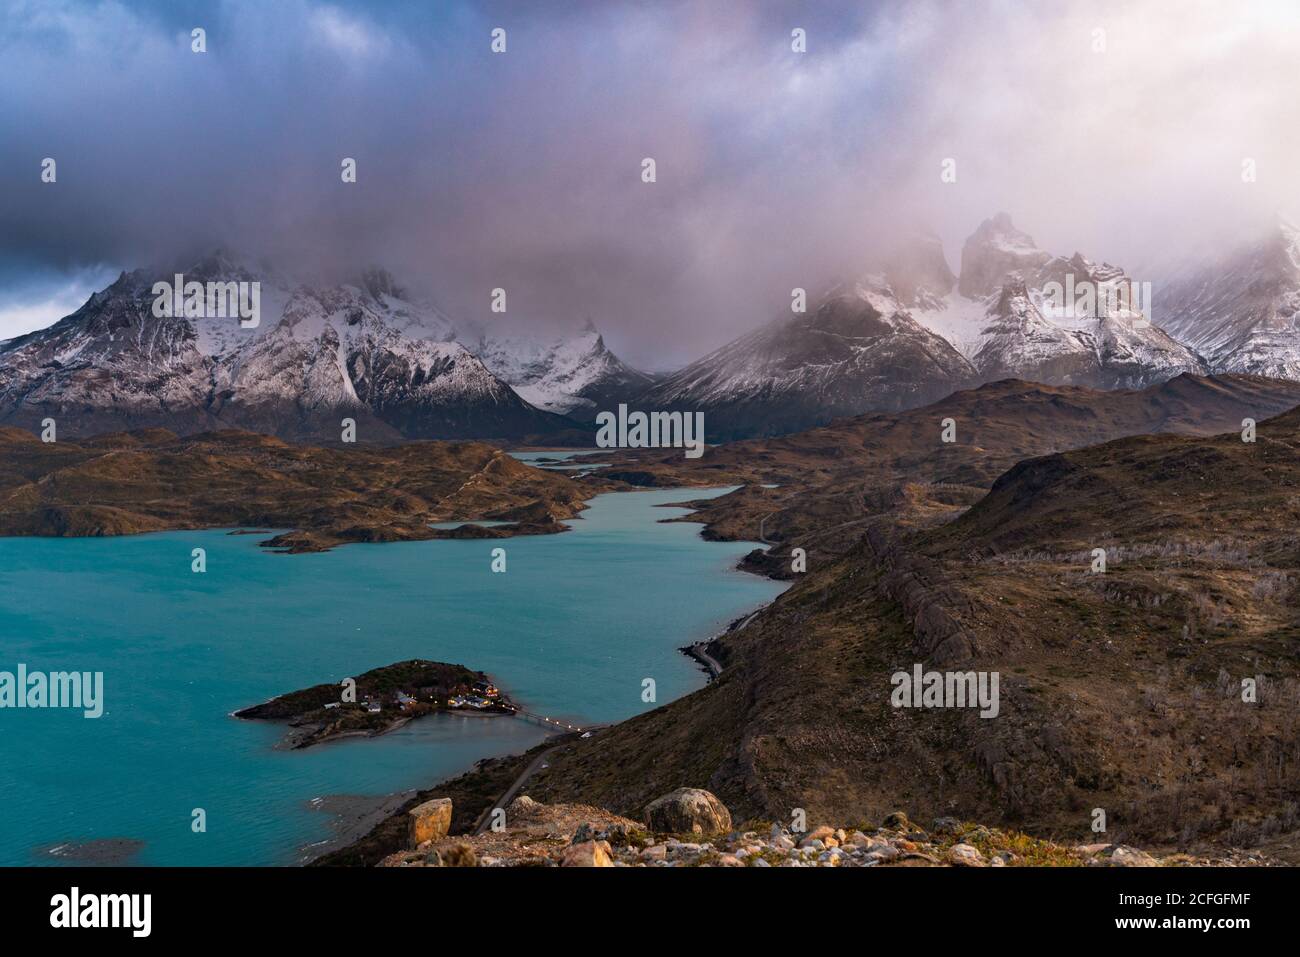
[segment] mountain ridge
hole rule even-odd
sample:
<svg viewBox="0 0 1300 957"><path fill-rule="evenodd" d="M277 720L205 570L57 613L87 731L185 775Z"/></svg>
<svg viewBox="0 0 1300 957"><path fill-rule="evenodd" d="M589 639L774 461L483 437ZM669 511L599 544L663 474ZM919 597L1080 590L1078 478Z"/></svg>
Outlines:
<svg viewBox="0 0 1300 957"><path fill-rule="evenodd" d="M531 405L459 341L455 325L433 305L411 299L388 272L373 268L362 271L356 282L330 286L305 285L217 250L183 270L123 272L111 285L91 295L82 307L48 327L0 343L0 421L34 427L50 416L68 436L145 427L163 427L190 433L222 427L241 427L309 441L339 441L342 418L354 419L359 440L389 442L412 438L570 439L579 426L567 416ZM245 328L237 317L154 315L154 281L170 282L177 273L188 283L257 282L262 309L256 328ZM621 382L638 389L637 374L607 351L598 332L572 365L599 357L606 365L586 373L574 390L602 398ZM565 398L563 377L552 374L552 397Z"/></svg>

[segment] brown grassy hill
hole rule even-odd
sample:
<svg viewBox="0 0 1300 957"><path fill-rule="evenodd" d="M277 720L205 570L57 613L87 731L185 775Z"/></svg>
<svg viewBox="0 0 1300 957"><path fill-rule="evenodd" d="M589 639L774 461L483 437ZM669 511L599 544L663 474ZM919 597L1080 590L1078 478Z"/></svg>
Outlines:
<svg viewBox="0 0 1300 957"><path fill-rule="evenodd" d="M345 542L406 540L436 537L428 523L470 517L517 519L522 531L556 530L556 520L577 514L586 493L564 476L529 467L490 445L476 442L417 442L391 447L363 446L331 448L289 444L280 439L231 429L182 438L160 429L106 435L80 443L45 443L18 428L0 428L0 534L73 536L126 534L167 529L211 527L245 527L294 529L267 543L297 551L318 550Z"/></svg>
<svg viewBox="0 0 1300 957"><path fill-rule="evenodd" d="M611 464L586 480L596 484L616 478L635 485L671 486L745 483L745 487L727 496L699 503L697 514L685 520L707 522L706 537L780 542L774 554L756 562L755 569L780 575L791 546L804 547L813 560L830 560L856 544L870 519L889 513L927 520L949 517L983 497L997 477L1022 460L1129 436L1163 433L1210 434L1240 429L1244 417L1260 421L1300 405L1300 383L1238 375L1203 377L1187 374L1146 390L1105 392L1081 387L1053 387L1013 379L955 393L925 408L899 413L863 415L794 435L740 442L709 448L699 460L686 460L678 449L623 452L600 460ZM955 420L956 442L940 442L943 419Z"/></svg>
<svg viewBox="0 0 1300 957"><path fill-rule="evenodd" d="M924 497L898 496L892 508L861 516L857 542L837 558L819 561L777 602L714 644L728 668L714 685L556 755L531 788L541 800L581 800L633 815L646 800L680 785L708 787L741 814L781 819L800 806L819 819L878 818L892 807L1022 826L1036 832L1086 839L1095 807L1108 814L1107 836L1182 845L1259 843L1296 827L1300 777L1298 595L1300 556L1293 534L1300 514L1300 411L1261 422L1256 444L1242 443L1235 396L1215 416L1193 406L1163 420L1203 429L1216 422L1235 429L1222 436L1144 435L1018 463L994 482L988 495L955 520ZM899 709L890 706L890 674L919 662L941 670L997 671L1001 676L999 716L987 720L968 709ZM892 470L913 454L943 464L941 475L975 477L995 458L980 448L1012 446L1018 439L990 441L994 395L971 429L984 443L925 453L910 441L897 444ZM1022 423L1037 421L1035 407L1066 404L1066 422L1087 419L1052 389L1028 398ZM1242 679L1259 677L1258 701L1242 701ZM1107 549L1107 571L1091 572L1091 549ZM1061 442L1071 432L1062 426L1039 440ZM863 513L862 499L841 503L845 514Z"/></svg>

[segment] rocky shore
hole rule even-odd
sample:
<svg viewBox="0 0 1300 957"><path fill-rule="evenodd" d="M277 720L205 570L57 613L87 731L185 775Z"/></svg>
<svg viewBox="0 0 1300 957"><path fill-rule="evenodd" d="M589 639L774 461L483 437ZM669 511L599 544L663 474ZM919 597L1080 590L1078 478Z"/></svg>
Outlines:
<svg viewBox="0 0 1300 957"><path fill-rule="evenodd" d="M1142 867L1259 866L1271 863L1260 855L1237 854L1211 858L1183 854L1161 855L1118 843L1069 844L1057 843L944 817L924 827L909 820L903 812L890 813L878 826L820 824L801 831L770 821L734 826L729 811L712 793L699 789L681 788L648 804L640 822L591 806L576 804L543 804L523 795L506 808L500 828L480 835L447 836L453 810L449 799L432 799L407 812L409 849L386 856L378 867L478 866L483 867L969 867Z"/></svg>

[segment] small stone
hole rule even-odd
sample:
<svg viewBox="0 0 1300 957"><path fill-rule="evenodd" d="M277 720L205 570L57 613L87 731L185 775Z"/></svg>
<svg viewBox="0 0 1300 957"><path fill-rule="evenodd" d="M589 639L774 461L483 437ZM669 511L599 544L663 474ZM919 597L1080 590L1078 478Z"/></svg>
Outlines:
<svg viewBox="0 0 1300 957"><path fill-rule="evenodd" d="M1079 853L1090 856L1098 854L1113 846L1109 843L1093 843L1095 844L1079 845L1075 846L1074 850Z"/></svg>
<svg viewBox="0 0 1300 957"><path fill-rule="evenodd" d="M820 840L825 844L829 843L828 839L834 839L834 830L828 826L819 826L807 834L804 840L806 841L814 839Z"/></svg>
<svg viewBox="0 0 1300 957"><path fill-rule="evenodd" d="M906 832L915 829L903 811L895 811L888 815L883 822L883 827Z"/></svg>
<svg viewBox="0 0 1300 957"><path fill-rule="evenodd" d="M1100 861L1108 866L1129 867L1149 867L1158 866L1156 859L1145 852L1125 845L1117 845L1110 852L1101 854Z"/></svg>
<svg viewBox="0 0 1300 957"><path fill-rule="evenodd" d="M588 841L571 846L564 852L561 862L562 867L607 867L612 866L611 851L610 845L604 840Z"/></svg>
<svg viewBox="0 0 1300 957"><path fill-rule="evenodd" d="M528 814L543 806L539 802L526 795L521 795L516 797L509 807L510 811L517 815L523 815Z"/></svg>
<svg viewBox="0 0 1300 957"><path fill-rule="evenodd" d="M464 843L460 843L442 852L443 866L452 867L474 867L478 866L477 854L471 846Z"/></svg>
<svg viewBox="0 0 1300 957"><path fill-rule="evenodd" d="M949 862L958 866L980 867L985 866L985 861L981 852L973 846L965 843L960 843L953 846L948 853Z"/></svg>
<svg viewBox="0 0 1300 957"><path fill-rule="evenodd" d="M931 855L919 852L911 852L902 855L897 859L896 866L934 866L941 863Z"/></svg>

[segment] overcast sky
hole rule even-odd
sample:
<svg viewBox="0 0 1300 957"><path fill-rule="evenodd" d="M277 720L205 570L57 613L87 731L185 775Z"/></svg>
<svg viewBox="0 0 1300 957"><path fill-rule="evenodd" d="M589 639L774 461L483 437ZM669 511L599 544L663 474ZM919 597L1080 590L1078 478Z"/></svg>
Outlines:
<svg viewBox="0 0 1300 957"><path fill-rule="evenodd" d="M378 263L461 320L488 320L491 288L507 288L510 321L542 332L591 317L625 358L653 369L675 367L788 310L790 289L865 270L895 236L924 227L940 233L955 271L963 238L984 218L1004 209L1044 247L1143 268L1187 244L1219 242L1280 210L1295 216L1300 152L1296 75L1300 57L1300 4L1292 2L1040 3L692 2L312 2L308 0L122 3L0 1L0 338L56 321L120 271L218 244L341 275ZM342 158L357 159L358 183L340 182ZM57 159L57 184L40 182L42 158ZM192 28L207 30L207 53L191 53ZM642 158L657 160L657 183L641 182ZM506 29L507 52L490 52L492 28ZM943 159L956 159L957 183L940 182ZM807 30L807 53L791 51L792 29ZM1255 161L1256 182L1242 182L1243 160Z"/></svg>

